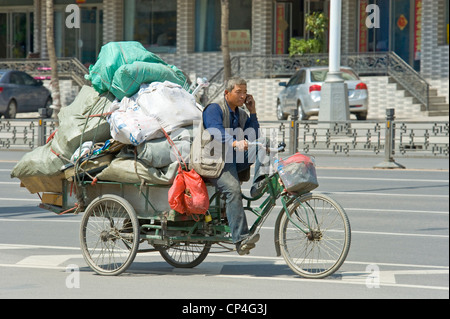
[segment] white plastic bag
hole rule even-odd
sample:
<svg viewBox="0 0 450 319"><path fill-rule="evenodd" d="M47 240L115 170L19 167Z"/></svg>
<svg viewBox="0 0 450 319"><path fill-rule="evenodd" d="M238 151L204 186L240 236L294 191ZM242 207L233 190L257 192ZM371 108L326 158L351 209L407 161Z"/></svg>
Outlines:
<svg viewBox="0 0 450 319"><path fill-rule="evenodd" d="M150 84L143 84L138 92L130 98L126 97L119 101L115 99L109 111L113 113L107 118L110 125L112 138L125 144L131 144L136 146L146 141L164 136L161 130L162 126L168 134L179 128L192 125L196 121L200 121L202 113L197 105L194 97L179 85L167 81L163 83L159 82L154 82Z"/></svg>
<svg viewBox="0 0 450 319"><path fill-rule="evenodd" d="M160 129L160 125L157 119L146 115L142 110L142 108L134 101L134 97L130 98L125 97L120 101L114 101L111 107L112 114L107 118L110 125L111 133L112 138L124 144L131 144L136 146L148 140L164 136Z"/></svg>
<svg viewBox="0 0 450 319"><path fill-rule="evenodd" d="M169 133L178 128L190 125L197 121L201 120L202 113L197 106L194 96L189 93L179 85L168 81L162 82L154 82L150 84L145 84L141 85L136 101L146 115L157 119L160 125Z"/></svg>

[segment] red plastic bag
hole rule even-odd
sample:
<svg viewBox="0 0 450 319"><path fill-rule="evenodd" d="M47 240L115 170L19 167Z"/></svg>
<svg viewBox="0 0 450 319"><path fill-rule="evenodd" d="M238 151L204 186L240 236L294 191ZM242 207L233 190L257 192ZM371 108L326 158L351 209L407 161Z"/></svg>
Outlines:
<svg viewBox="0 0 450 319"><path fill-rule="evenodd" d="M176 147L174 143L162 126L161 129L172 147L179 163L178 173L174 180L173 184L170 188L168 194L168 201L170 208L182 214L193 215L205 214L209 208L209 197L206 185L201 176L194 170L186 171L182 169L183 163L186 168L188 167L179 151Z"/></svg>
<svg viewBox="0 0 450 319"><path fill-rule="evenodd" d="M182 214L192 215L205 214L209 208L209 197L206 185L200 175L194 170L184 171L180 165L178 170L178 174L175 179L168 193L168 199L170 208Z"/></svg>

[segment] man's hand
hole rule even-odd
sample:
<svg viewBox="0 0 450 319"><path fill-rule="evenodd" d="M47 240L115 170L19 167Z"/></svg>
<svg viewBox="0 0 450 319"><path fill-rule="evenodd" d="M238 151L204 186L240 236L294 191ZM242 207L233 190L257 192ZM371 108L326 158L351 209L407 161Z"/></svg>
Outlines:
<svg viewBox="0 0 450 319"><path fill-rule="evenodd" d="M248 150L248 144L247 140L243 140L239 141L234 141L232 145L233 147L233 148L237 149L237 150L242 152L243 151Z"/></svg>
<svg viewBox="0 0 450 319"><path fill-rule="evenodd" d="M252 95L248 94L247 95L245 102L245 105L250 113L251 114L256 114L256 108L255 101Z"/></svg>

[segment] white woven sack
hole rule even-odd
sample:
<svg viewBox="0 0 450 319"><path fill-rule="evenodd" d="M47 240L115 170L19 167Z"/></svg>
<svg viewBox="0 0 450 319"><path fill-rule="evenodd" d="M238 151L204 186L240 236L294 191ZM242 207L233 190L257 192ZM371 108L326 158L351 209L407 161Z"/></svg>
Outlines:
<svg viewBox="0 0 450 319"><path fill-rule="evenodd" d="M178 128L191 125L201 120L202 113L197 106L194 96L182 88L181 86L168 81L162 82L154 82L150 84L143 84L137 94L136 103L142 108L142 112L148 116L157 119L160 125L169 133Z"/></svg>

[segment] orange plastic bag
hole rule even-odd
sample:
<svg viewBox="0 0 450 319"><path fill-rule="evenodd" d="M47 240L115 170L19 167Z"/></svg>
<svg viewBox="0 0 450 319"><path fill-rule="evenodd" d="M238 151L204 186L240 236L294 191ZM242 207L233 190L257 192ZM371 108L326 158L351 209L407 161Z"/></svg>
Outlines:
<svg viewBox="0 0 450 319"><path fill-rule="evenodd" d="M184 171L180 165L178 170L178 174L175 179L168 193L169 201L169 206L176 211L183 214L192 215L205 214L209 208L209 197L206 185L200 175L194 170L188 171Z"/></svg>
<svg viewBox="0 0 450 319"><path fill-rule="evenodd" d="M170 188L168 194L168 201L170 208L182 214L193 215L205 214L209 208L209 197L206 185L201 176L194 170L186 171L182 169L182 163L187 169L187 166L181 154L170 137L162 127L160 128L173 148L179 164L178 173L174 180L173 184Z"/></svg>

